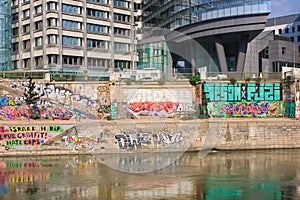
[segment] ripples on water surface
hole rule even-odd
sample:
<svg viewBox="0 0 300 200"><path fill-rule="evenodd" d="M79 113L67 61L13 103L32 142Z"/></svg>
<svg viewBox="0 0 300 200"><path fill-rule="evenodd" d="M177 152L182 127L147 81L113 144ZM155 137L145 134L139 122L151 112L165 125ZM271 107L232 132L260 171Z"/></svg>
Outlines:
<svg viewBox="0 0 300 200"><path fill-rule="evenodd" d="M1 158L0 163L0 199L13 200L38 200L49 199L53 200L60 199L64 200L71 199L92 199L115 200L130 199L134 200L141 199L170 199L175 200L179 199L186 200L190 199L221 200L243 200L247 199L260 200L300 199L300 150L273 150L266 151L219 152L212 153L202 159L195 153L187 153L170 166L154 172L143 174L131 174L118 171L105 166L90 156L66 156L29 158ZM129 154L128 162L120 162L117 157L106 157L116 164L132 166L140 159L136 156L131 159Z"/></svg>

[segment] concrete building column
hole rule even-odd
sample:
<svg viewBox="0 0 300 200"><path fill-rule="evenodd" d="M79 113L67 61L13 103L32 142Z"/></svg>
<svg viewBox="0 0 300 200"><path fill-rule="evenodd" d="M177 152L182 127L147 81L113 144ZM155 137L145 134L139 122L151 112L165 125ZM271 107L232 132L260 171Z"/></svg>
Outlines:
<svg viewBox="0 0 300 200"><path fill-rule="evenodd" d="M242 35L240 44L239 45L237 60L237 64L236 68L237 72L242 72L244 71L245 59L247 50L248 36L249 35Z"/></svg>
<svg viewBox="0 0 300 200"><path fill-rule="evenodd" d="M219 61L220 67L221 72L225 72L228 71L227 63L226 60L225 51L222 40L220 36L215 36L215 46L216 48Z"/></svg>
<svg viewBox="0 0 300 200"><path fill-rule="evenodd" d="M190 44L189 46L190 54L190 58L192 73L193 77L196 73L196 50L193 44Z"/></svg>

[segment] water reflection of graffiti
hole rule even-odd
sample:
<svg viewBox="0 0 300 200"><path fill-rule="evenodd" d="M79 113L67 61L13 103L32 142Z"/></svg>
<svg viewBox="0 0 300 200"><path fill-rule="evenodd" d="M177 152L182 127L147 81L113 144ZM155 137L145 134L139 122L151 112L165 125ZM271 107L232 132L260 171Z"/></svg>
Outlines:
<svg viewBox="0 0 300 200"><path fill-rule="evenodd" d="M208 105L208 110L211 115L215 116L236 117L276 117L283 116L283 103L281 102L261 102L257 103L253 102L209 102Z"/></svg>
<svg viewBox="0 0 300 200"><path fill-rule="evenodd" d="M286 102L285 105L285 116L291 118L295 118L295 103L291 102Z"/></svg>
<svg viewBox="0 0 300 200"><path fill-rule="evenodd" d="M181 143L183 142L182 133L180 132L172 132L162 131L157 134L146 133L146 132L142 133L138 133L137 132L136 137L132 137L132 134L126 133L119 134L115 135L115 142L118 146L119 149L139 149L145 147L146 147L151 144L154 145L172 144Z"/></svg>

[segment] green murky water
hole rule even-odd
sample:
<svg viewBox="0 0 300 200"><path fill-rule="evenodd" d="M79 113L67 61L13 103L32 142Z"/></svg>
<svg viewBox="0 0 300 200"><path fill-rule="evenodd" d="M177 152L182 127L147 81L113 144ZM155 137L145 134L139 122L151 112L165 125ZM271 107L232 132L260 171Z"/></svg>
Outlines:
<svg viewBox="0 0 300 200"><path fill-rule="evenodd" d="M247 199L260 200L300 199L300 150L265 150L261 151L223 152L214 152L203 158L199 157L197 153L186 153L178 160L167 167L150 173L131 174L112 169L103 164L92 156L68 156L24 158L0 158L0 199L14 200L37 199L61 200L74 199L101 199L105 200L140 199L157 199L161 200L170 199L175 200L179 199L186 200L190 199L221 200L243 200ZM118 162L122 165L129 165L126 167L134 167L136 158L128 162Z"/></svg>

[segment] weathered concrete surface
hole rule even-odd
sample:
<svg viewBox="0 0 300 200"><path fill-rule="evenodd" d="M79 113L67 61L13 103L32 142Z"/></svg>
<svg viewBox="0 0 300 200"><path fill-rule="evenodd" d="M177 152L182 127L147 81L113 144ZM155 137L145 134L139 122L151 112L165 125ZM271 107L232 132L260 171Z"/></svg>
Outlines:
<svg viewBox="0 0 300 200"><path fill-rule="evenodd" d="M0 157L9 156L69 155L84 154L128 153L134 153L179 151L198 151L202 149L238 150L257 149L300 148L300 121L283 118L279 119L212 119L188 121L184 121L168 119L163 121L163 127L159 127L160 124L156 121L146 120L99 121L93 122L83 121L79 122L61 121L41 121L13 122L1 122L1 125L14 126L12 125L57 124L75 124L78 131L78 135L86 137L91 135L91 130L99 129L105 137L100 140L94 147L92 151L86 148L79 148L75 150L67 145L62 145L60 140L50 145L43 145L39 147L24 149L10 149L6 151L0 151ZM152 128L157 126L157 131L150 132L151 138L149 144L145 144L128 146L122 146L116 139L116 134L125 134L127 130L133 136L130 140L134 140L138 142L136 135L140 130L149 130L149 123ZM162 130L165 131L182 132L182 137L176 141L172 140L177 144L167 144L157 140L157 133ZM124 138L122 145L126 143ZM90 126L95 123L97 126Z"/></svg>

